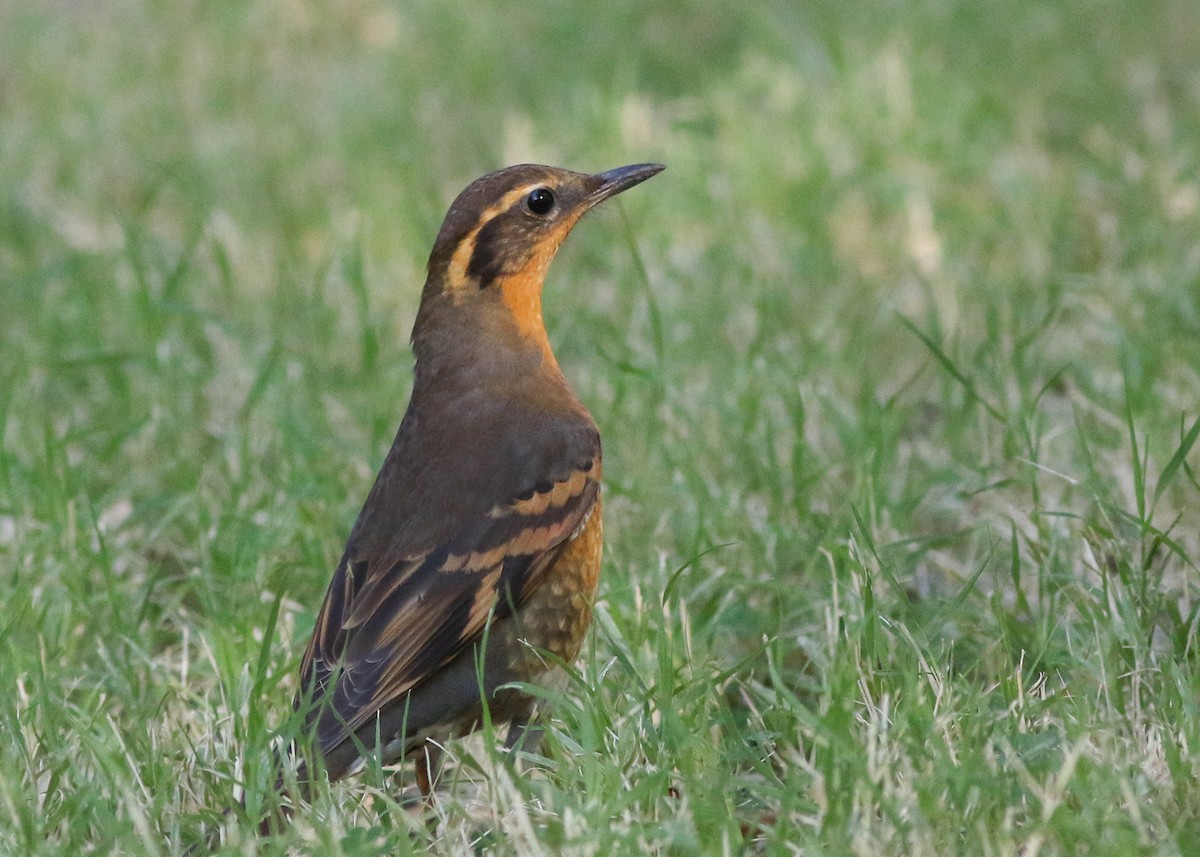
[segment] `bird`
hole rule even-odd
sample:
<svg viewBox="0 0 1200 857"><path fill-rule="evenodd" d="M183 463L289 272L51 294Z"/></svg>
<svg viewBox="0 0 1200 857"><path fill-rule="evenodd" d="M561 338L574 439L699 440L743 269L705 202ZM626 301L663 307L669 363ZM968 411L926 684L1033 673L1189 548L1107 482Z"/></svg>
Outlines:
<svg viewBox="0 0 1200 857"><path fill-rule="evenodd" d="M384 766L412 759L421 795L430 797L443 742L480 729L486 707L491 723L507 727L506 748L537 740L537 699L511 683L553 683L557 666L575 661L591 621L602 556L601 441L596 422L569 385L553 353L542 315L542 291L547 270L563 241L587 210L663 171L661 164L636 164L594 174L523 163L479 177L455 198L434 241L412 334L413 382L406 412L337 563L301 664L296 702L321 769L332 782L354 774L372 760ZM296 779L307 779L316 766L301 759Z"/></svg>

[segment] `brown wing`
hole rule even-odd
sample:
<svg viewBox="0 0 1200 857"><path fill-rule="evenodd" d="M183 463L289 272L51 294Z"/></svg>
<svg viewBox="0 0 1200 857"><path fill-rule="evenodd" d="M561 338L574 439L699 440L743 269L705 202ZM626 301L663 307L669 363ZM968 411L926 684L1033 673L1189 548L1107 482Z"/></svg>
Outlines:
<svg viewBox="0 0 1200 857"><path fill-rule="evenodd" d="M463 524L437 547L414 556L384 556L358 560L343 559L334 575L301 668L302 688L313 695L317 745L324 753L337 746L387 704L398 699L481 637L489 615L506 617L539 586L561 549L581 530L596 503L599 494L600 460L598 453L553 482L544 482Z"/></svg>

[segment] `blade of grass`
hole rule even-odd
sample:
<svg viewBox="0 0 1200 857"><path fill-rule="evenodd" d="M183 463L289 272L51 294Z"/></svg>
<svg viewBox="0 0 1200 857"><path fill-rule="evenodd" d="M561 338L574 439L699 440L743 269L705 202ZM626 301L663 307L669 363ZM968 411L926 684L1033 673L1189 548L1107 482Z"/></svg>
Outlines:
<svg viewBox="0 0 1200 857"><path fill-rule="evenodd" d="M1161 472L1157 481L1151 503L1151 513L1185 460L1200 434L1200 416L1195 420L1189 430L1182 432L1183 421L1181 416L1181 428L1182 438L1179 445L1170 459Z"/></svg>
<svg viewBox="0 0 1200 857"><path fill-rule="evenodd" d="M1007 422L1000 410L990 403L980 394L972 380L956 366L936 343L918 328L913 322L903 315L898 313L898 318L913 334L917 336L943 367L964 389L971 398L981 404L989 414L1002 424Z"/></svg>

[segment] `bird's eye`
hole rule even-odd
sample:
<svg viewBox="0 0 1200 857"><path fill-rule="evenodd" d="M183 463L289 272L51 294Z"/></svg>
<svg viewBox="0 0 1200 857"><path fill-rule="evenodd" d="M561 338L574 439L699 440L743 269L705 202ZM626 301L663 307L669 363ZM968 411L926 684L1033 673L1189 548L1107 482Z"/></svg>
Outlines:
<svg viewBox="0 0 1200 857"><path fill-rule="evenodd" d="M526 199L527 208L534 214L541 216L548 214L554 206L555 200L554 194L548 188L538 188L529 193Z"/></svg>

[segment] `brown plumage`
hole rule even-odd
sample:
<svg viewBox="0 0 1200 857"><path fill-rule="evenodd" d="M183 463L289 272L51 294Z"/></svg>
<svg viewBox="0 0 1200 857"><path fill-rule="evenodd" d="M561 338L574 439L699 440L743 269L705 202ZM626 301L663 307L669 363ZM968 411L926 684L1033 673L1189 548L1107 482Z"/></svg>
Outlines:
<svg viewBox="0 0 1200 857"><path fill-rule="evenodd" d="M301 691L296 706L306 708L315 750L331 780L354 773L365 749L389 763L415 754L422 790L429 789L429 741L439 741L477 729L483 711L477 667L482 662L483 691L493 723L510 725L508 743L517 742L534 711L534 698L501 685L545 680L553 668L543 651L568 663L576 657L590 621L601 556L601 444L596 424L560 373L541 319L543 277L561 242L588 208L660 172L660 165L635 165L592 176L543 166L520 165L492 173L471 184L453 203L437 236L412 336L416 370L410 404L334 574L301 667Z"/></svg>

